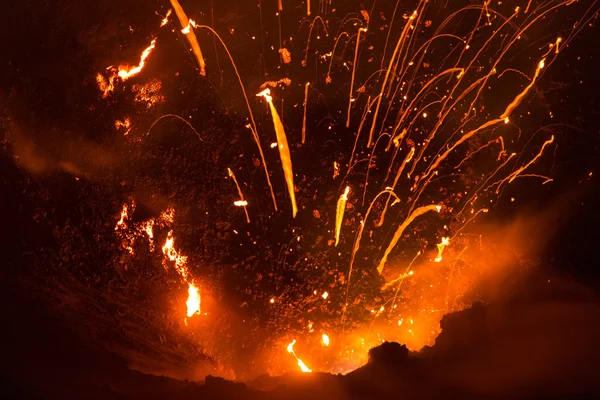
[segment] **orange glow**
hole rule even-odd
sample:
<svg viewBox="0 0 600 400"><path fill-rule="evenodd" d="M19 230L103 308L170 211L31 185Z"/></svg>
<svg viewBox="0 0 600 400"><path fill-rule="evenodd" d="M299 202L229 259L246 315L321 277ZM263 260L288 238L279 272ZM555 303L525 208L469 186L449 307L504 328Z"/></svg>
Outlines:
<svg viewBox="0 0 600 400"><path fill-rule="evenodd" d="M326 334L322 334L322 344L325 346L329 346L330 342L329 336Z"/></svg>

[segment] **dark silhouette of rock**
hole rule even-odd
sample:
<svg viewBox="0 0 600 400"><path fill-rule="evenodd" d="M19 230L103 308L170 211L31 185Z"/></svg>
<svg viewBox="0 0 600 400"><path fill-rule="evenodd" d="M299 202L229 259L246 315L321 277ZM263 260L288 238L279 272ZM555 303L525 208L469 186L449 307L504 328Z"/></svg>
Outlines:
<svg viewBox="0 0 600 400"><path fill-rule="evenodd" d="M380 345L369 350L369 356L368 363L372 365L387 366L397 366L405 363L408 359L409 352L405 345L401 345L395 342L385 342Z"/></svg>

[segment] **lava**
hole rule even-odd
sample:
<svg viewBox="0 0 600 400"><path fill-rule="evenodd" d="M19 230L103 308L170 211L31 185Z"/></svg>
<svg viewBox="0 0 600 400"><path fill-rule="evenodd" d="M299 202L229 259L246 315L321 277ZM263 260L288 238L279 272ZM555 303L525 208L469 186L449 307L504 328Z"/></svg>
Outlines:
<svg viewBox="0 0 600 400"><path fill-rule="evenodd" d="M119 66L118 72L118 76L124 81L140 73L146 65L146 61L155 48L156 44L156 38L151 40L149 47L145 48L140 57L140 61L138 65L134 67L126 66L128 65L123 65Z"/></svg>
<svg viewBox="0 0 600 400"><path fill-rule="evenodd" d="M195 22L187 17L186 13L180 5L178 0L171 0L172 5L180 22L182 30L189 42L193 52L197 60L198 64L200 68L200 75L206 75L206 65L196 36L192 27L195 27Z"/></svg>
<svg viewBox="0 0 600 400"><path fill-rule="evenodd" d="M269 106L276 134L279 151L285 178L287 185L292 207L292 214L294 218L298 211L296 203L295 188L294 188L292 164L290 152L288 143L284 128L278 113L272 102L272 98L270 94L270 89L266 87L266 89L256 95L256 96L265 98Z"/></svg>

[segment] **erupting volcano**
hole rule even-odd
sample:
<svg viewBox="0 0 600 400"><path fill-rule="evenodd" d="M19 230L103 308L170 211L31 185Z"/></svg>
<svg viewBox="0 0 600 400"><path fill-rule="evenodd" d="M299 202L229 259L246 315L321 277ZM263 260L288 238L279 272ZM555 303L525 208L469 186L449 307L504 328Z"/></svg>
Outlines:
<svg viewBox="0 0 600 400"><path fill-rule="evenodd" d="M593 77L579 71L579 59L592 60L582 37L593 37L600 4L594 0L465 1L359 2L330 0L225 2L155 1L129 6L103 0L95 13L78 6L70 7L64 36L74 35L73 57L86 57L75 65L67 102L79 112L57 116L24 112L19 90L2 87L5 164L11 165L28 217L39 234L39 244L22 251L27 270L20 281L81 338L125 360L131 370L199 382L208 374L246 381L263 374L306 373L318 381L327 373L361 377L437 368L406 361L415 354L446 360L461 334L458 321L479 321L533 281L552 284L539 261L560 228L557 218L579 200L550 201L552 194L572 192L572 184L591 185L595 176L588 162L569 174L562 167L584 128L577 128L564 95L591 84ZM564 70L575 71L578 81L566 84ZM472 304L492 304L484 312ZM407 347L384 347L395 341Z"/></svg>

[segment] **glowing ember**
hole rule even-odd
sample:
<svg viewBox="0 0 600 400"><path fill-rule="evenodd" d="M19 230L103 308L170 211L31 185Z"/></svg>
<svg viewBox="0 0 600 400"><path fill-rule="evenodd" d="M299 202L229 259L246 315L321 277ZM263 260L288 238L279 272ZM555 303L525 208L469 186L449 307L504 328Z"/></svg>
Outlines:
<svg viewBox="0 0 600 400"><path fill-rule="evenodd" d="M329 336L326 334L322 334L322 344L325 346L329 346L330 342Z"/></svg>

